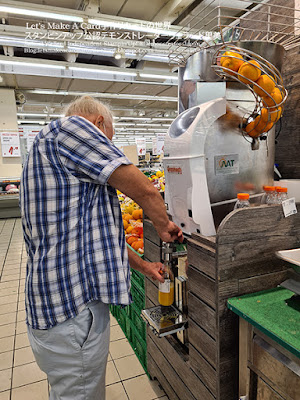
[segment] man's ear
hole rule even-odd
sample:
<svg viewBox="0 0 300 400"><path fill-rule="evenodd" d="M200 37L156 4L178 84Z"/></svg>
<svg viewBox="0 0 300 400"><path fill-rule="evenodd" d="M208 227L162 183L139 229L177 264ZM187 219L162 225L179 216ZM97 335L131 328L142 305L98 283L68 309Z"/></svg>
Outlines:
<svg viewBox="0 0 300 400"><path fill-rule="evenodd" d="M99 128L102 124L103 126L104 117L102 115L98 115L98 117L96 118L95 125Z"/></svg>

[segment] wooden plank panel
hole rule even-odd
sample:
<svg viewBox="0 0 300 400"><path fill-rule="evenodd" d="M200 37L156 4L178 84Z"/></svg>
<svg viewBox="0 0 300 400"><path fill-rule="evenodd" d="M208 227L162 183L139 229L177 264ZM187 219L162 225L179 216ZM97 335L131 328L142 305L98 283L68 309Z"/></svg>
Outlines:
<svg viewBox="0 0 300 400"><path fill-rule="evenodd" d="M147 362L147 366L148 372L150 375L152 379L156 378L168 396L169 400L180 400L180 399L175 392L172 387L172 385L166 378L164 374L164 370L163 373L150 355L148 353Z"/></svg>
<svg viewBox="0 0 300 400"><path fill-rule="evenodd" d="M193 267L189 266L187 274L189 279L189 285L190 291L196 295L202 300L208 304L215 309L216 307L216 294L215 292L216 288L216 284L214 280L193 268Z"/></svg>
<svg viewBox="0 0 300 400"><path fill-rule="evenodd" d="M202 329L189 317L189 341L210 364L215 368L217 364L217 342L211 337Z"/></svg>
<svg viewBox="0 0 300 400"><path fill-rule="evenodd" d="M227 360L220 363L219 372L220 376L219 377L220 381L219 392L219 400L234 400L239 398L238 393L238 386L239 368L238 357L234 358L231 358Z"/></svg>
<svg viewBox="0 0 300 400"><path fill-rule="evenodd" d="M154 262L161 262L162 256L161 251L161 247L144 238L144 257L148 259L149 261Z"/></svg>
<svg viewBox="0 0 300 400"><path fill-rule="evenodd" d="M214 400L214 396L210 392L203 383L191 369L188 360L188 355L181 344L175 339L171 336L164 338L158 338L147 328L147 346L151 339L157 347L154 349L150 350L148 345L148 351L152 357L153 356L152 352L162 352L168 361L172 366L176 366L176 371L180 378L190 390L196 399L207 400ZM183 397L184 399L189 400L189 397Z"/></svg>
<svg viewBox="0 0 300 400"><path fill-rule="evenodd" d="M262 345L259 345L254 339L253 346L253 364L250 364L250 367L283 397L286 397L292 399L300 399L300 387L299 383L300 379L299 372L299 363L297 365L259 338Z"/></svg>
<svg viewBox="0 0 300 400"><path fill-rule="evenodd" d="M214 310L192 293L190 291L188 294L188 305L189 315L191 315L194 321L202 328L214 338L216 339L216 311Z"/></svg>
<svg viewBox="0 0 300 400"><path fill-rule="evenodd" d="M189 239L187 249L188 259L188 263L192 265L196 269L204 273L214 279L215 279L216 275L215 260L215 251L210 251L210 248L203 244L200 245L196 240Z"/></svg>
<svg viewBox="0 0 300 400"><path fill-rule="evenodd" d="M239 295L241 295L260 291L270 289L275 287L285 280L288 276L288 270L284 271L278 272L258 276L240 280L239 283Z"/></svg>
<svg viewBox="0 0 300 400"><path fill-rule="evenodd" d="M150 279L146 278L145 281L145 292L146 298L149 298L154 304L158 305L158 288Z"/></svg>
<svg viewBox="0 0 300 400"><path fill-rule="evenodd" d="M162 243L160 238L157 233L156 229L155 229L153 224L152 221L145 219L144 218L143 225L144 233L144 237L146 238L158 246L161 246Z"/></svg>
<svg viewBox="0 0 300 400"><path fill-rule="evenodd" d="M190 359L190 365L196 374L201 380L208 388L212 392L215 397L217 396L217 372L202 356L190 343L189 351Z"/></svg>
<svg viewBox="0 0 300 400"><path fill-rule="evenodd" d="M259 378L258 377L257 384L257 400L284 400L284 398L282 397L277 393L268 385L265 383L263 379Z"/></svg>
<svg viewBox="0 0 300 400"><path fill-rule="evenodd" d="M172 360L172 365L168 357L166 358L165 354L161 352L152 339L152 335L147 337L147 344L148 352L155 362L160 368L164 373L166 380L171 383L174 390L180 399L195 399L185 382L181 379L177 373L182 366L177 364L175 360Z"/></svg>
<svg viewBox="0 0 300 400"><path fill-rule="evenodd" d="M216 249L216 236L204 236L200 234L196 233L192 233L191 235L192 239L213 249Z"/></svg>

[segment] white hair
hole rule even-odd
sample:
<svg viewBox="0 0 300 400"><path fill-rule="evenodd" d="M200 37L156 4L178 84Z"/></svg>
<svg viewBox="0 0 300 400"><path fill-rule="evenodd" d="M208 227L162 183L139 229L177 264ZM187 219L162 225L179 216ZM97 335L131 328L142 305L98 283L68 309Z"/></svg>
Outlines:
<svg viewBox="0 0 300 400"><path fill-rule="evenodd" d="M104 118L113 118L112 112L108 106L101 102L90 96L83 96L70 103L67 107L65 111L65 116L71 116L76 115L84 117L88 117L92 115L103 115Z"/></svg>

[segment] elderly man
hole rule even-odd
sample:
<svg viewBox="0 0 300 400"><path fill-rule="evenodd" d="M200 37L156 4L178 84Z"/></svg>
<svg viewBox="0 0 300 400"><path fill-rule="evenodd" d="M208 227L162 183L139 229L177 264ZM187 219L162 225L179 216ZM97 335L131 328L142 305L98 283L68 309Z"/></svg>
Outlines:
<svg viewBox="0 0 300 400"><path fill-rule="evenodd" d="M28 256L26 284L25 288L28 335L37 363L47 375L51 386L50 399L95 400L105 399L105 374L109 344L109 304L127 305L131 302L129 262L131 267L154 279L164 281L159 273L162 263L148 263L132 252L127 252L121 215L116 188L135 200L150 218L163 241L182 240L182 232L175 224L169 221L162 198L146 177L137 169L111 141L114 133L112 115L106 106L87 95L75 101L68 107L65 117L52 122L40 131L33 145L23 169L21 184L21 205L23 228Z"/></svg>

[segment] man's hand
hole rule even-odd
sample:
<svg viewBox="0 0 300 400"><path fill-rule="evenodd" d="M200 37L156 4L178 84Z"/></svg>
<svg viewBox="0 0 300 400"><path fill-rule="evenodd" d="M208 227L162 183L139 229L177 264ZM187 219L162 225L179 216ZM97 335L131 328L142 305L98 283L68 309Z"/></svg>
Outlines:
<svg viewBox="0 0 300 400"><path fill-rule="evenodd" d="M128 253L130 266L134 269L151 278L154 280L157 280L163 283L164 279L160 272L163 271L164 267L163 263L157 262L148 262L142 259L132 251L128 248Z"/></svg>
<svg viewBox="0 0 300 400"><path fill-rule="evenodd" d="M158 262L150 262L144 261L142 265L142 268L141 272L145 275L153 279L153 280L157 280L162 283L164 282L164 279L161 273L163 270L164 266L162 263Z"/></svg>
<svg viewBox="0 0 300 400"><path fill-rule="evenodd" d="M181 244L183 241L183 234L180 228L174 223L170 221L165 225L161 227L154 225L162 241L167 242L174 242L172 241L178 240Z"/></svg>

